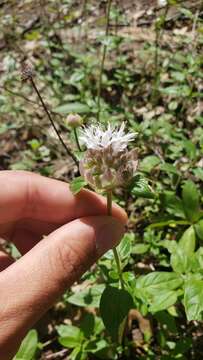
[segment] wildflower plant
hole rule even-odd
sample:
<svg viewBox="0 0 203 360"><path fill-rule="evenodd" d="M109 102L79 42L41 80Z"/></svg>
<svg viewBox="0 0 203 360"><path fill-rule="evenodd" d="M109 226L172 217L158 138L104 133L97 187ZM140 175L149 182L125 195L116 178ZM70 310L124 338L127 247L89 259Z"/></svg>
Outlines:
<svg viewBox="0 0 203 360"><path fill-rule="evenodd" d="M112 212L112 193L114 189L128 185L136 171L138 162L134 151L128 151L127 147L129 143L134 140L136 133L125 133L125 125L123 122L120 127L113 127L110 123L105 131L101 126L90 125L90 126L81 131L80 141L84 143L87 149L84 156L79 165L80 171L85 180L91 187L97 191L106 193L107 197L107 212L110 216ZM124 290L124 284L121 269L119 257L116 249L113 249L115 259L117 266L121 286Z"/></svg>
<svg viewBox="0 0 203 360"><path fill-rule="evenodd" d="M85 149L80 160L79 167L81 177L76 179L71 183L71 187L76 194L83 187L87 185L95 191L106 195L107 199L107 215L112 216L112 196L114 191L123 188L129 187L135 175L138 164L137 154L135 149L129 151L128 146L135 138L136 133L126 132L124 122L119 126L114 126L109 123L105 129L102 125L90 125L81 129L79 139L80 146ZM112 248L116 265L120 288L107 285L101 297L100 306L100 313L105 326L114 341L121 344L122 342L127 316L129 311L133 306L133 300L128 290L123 277L122 270L122 266L117 248ZM117 326L114 328L106 310L112 305L111 313L116 319ZM118 310L114 303L120 304ZM108 299L112 297L111 305Z"/></svg>

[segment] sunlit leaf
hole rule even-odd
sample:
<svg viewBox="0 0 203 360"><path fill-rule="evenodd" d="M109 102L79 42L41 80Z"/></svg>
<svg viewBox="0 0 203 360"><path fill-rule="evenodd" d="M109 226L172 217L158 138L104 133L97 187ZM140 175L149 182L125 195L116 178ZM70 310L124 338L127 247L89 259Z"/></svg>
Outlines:
<svg viewBox="0 0 203 360"><path fill-rule="evenodd" d="M82 343L84 336L82 332L78 327L71 325L60 325L56 327L56 329L59 335L59 343L65 347L70 348L74 348Z"/></svg>
<svg viewBox="0 0 203 360"><path fill-rule="evenodd" d="M70 185L70 189L74 195L75 194L76 194L80 192L87 184L85 180L81 176L76 178L75 178L71 181Z"/></svg>
<svg viewBox="0 0 203 360"><path fill-rule="evenodd" d="M34 356L37 350L38 344L38 338L37 331L33 329L34 330L30 330L22 342L20 347L18 351L13 360L33 360L34 358Z"/></svg>
<svg viewBox="0 0 203 360"><path fill-rule="evenodd" d="M197 280L191 279L187 281L186 280L184 291L184 304L187 317L188 321L195 320L199 320L199 321L203 320L203 281L201 280Z"/></svg>

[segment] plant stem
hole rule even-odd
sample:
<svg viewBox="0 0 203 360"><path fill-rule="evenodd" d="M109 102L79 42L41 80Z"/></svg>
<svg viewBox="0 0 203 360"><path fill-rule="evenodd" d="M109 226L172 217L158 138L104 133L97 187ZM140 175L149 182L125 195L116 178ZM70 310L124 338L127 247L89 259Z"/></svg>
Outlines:
<svg viewBox="0 0 203 360"><path fill-rule="evenodd" d="M44 110L47 115L48 118L56 133L61 143L65 149L67 153L73 160L78 167L78 161L74 154L71 151L67 146L61 136L58 130L50 113L39 91L32 77L31 76L30 81L41 103Z"/></svg>
<svg viewBox="0 0 203 360"><path fill-rule="evenodd" d="M113 250L114 257L116 264L119 278L121 287L123 289L125 288L124 283L123 277L122 274L121 264L118 252L117 251L116 246ZM107 215L110 216L112 215L112 191L108 191L107 194Z"/></svg>
<svg viewBox="0 0 203 360"><path fill-rule="evenodd" d="M77 130L76 128L72 129L74 130L74 134L76 143L79 151L82 151L80 145L78 137Z"/></svg>
<svg viewBox="0 0 203 360"><path fill-rule="evenodd" d="M102 77L104 68L105 58L106 58L107 46L108 45L104 44L103 49L101 62L99 76L98 84L97 97L97 106L98 110L97 114L97 118L98 122L100 120L101 102L101 95L102 81ZM110 13L112 0L108 0L107 6L106 23L105 36L107 37L109 33L110 17Z"/></svg>

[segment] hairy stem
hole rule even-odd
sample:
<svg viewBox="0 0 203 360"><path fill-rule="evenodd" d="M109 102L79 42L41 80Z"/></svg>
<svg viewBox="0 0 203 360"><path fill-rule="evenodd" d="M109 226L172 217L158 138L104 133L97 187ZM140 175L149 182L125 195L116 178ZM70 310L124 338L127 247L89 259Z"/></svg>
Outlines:
<svg viewBox="0 0 203 360"><path fill-rule="evenodd" d="M98 84L97 95L97 106L98 110L97 114L97 118L98 122L100 120L101 102L101 96L102 82L102 78L104 67L107 50L107 46L108 45L104 44L102 54L101 62L100 67ZM107 6L106 23L105 36L107 37L109 33L110 17L110 13L112 0L108 0Z"/></svg>
<svg viewBox="0 0 203 360"><path fill-rule="evenodd" d="M73 160L78 167L78 161L74 154L71 151L67 146L61 136L58 130L50 113L39 91L32 77L31 76L30 81L39 99L44 110L47 115L48 118L56 133L60 141L67 153Z"/></svg>
<svg viewBox="0 0 203 360"><path fill-rule="evenodd" d="M120 282L121 288L124 289L124 282L122 274L121 264L118 252L117 251L116 246L113 250L114 257L116 264L119 278ZM113 192L109 191L107 193L107 215L110 216L112 215L112 193Z"/></svg>

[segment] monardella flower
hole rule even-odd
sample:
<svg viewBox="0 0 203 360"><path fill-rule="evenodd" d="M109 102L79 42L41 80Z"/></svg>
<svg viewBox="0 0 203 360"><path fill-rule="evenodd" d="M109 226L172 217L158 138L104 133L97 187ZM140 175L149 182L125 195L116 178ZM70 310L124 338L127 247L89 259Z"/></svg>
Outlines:
<svg viewBox="0 0 203 360"><path fill-rule="evenodd" d="M134 150L130 151L127 150L128 143L132 141L135 137L136 133L125 133L125 126L123 122L121 127L112 127L109 123L107 130L103 130L101 127L93 125L83 130L80 137L80 141L86 145L87 149L84 157L80 163L80 170L81 174L90 185L97 190L108 191L119 187L123 187L129 184L136 170L138 162L136 154Z"/></svg>

